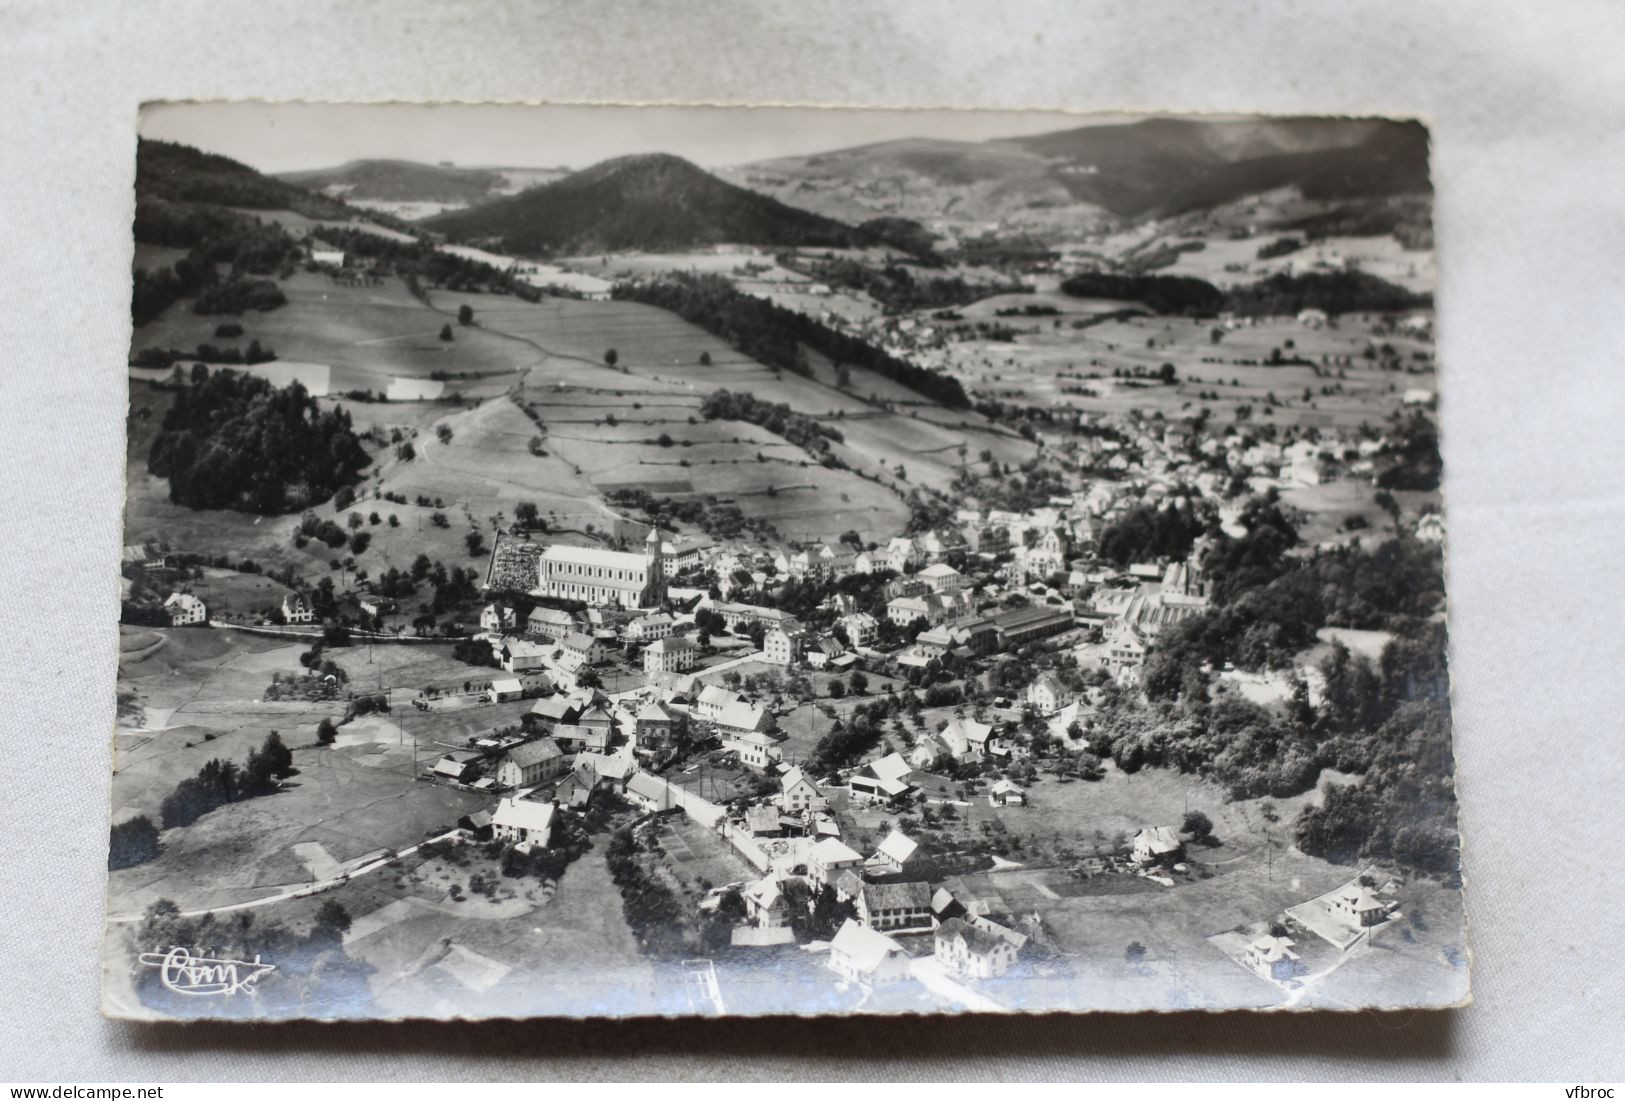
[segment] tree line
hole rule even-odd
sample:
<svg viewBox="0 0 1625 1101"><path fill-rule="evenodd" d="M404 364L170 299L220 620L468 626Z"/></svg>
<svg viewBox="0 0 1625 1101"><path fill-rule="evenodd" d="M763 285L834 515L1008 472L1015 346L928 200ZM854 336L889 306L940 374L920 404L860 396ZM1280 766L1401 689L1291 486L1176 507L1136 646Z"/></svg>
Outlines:
<svg viewBox="0 0 1625 1101"><path fill-rule="evenodd" d="M804 375L812 374L804 348L809 348L834 362L865 368L907 387L946 407L968 409L971 402L957 379L894 357L856 336L838 332L805 315L739 291L723 276L676 273L655 281L616 284L611 295L618 300L636 301L668 310L720 338L745 355L768 366Z"/></svg>
<svg viewBox="0 0 1625 1101"><path fill-rule="evenodd" d="M1070 277L1061 283L1062 292L1077 297L1113 299L1139 302L1161 314L1212 316L1224 311L1249 316L1292 315L1311 307L1333 315L1357 312L1381 312L1429 307L1432 303L1431 295L1417 294L1371 274L1355 270L1294 274L1278 273L1249 284L1242 284L1223 290L1198 277L1184 276L1085 272Z"/></svg>
<svg viewBox="0 0 1625 1101"><path fill-rule="evenodd" d="M742 421L762 427L796 445L822 460L834 461L829 442L845 442L842 432L811 417L794 411L788 404L766 402L748 393L722 389L713 392L704 399L700 412L708 420L722 419Z"/></svg>

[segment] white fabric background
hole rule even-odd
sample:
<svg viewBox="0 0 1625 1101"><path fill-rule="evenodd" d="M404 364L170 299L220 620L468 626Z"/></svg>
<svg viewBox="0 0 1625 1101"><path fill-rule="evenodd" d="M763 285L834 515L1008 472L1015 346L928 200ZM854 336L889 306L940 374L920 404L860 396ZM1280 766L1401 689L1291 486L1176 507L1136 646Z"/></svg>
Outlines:
<svg viewBox="0 0 1625 1101"><path fill-rule="evenodd" d="M822 1078L1625 1078L1620 975L1621 723L1621 383L1625 9L1614 3L1388 2L849 3L295 3L260 0L174 0L163 4L10 2L0 20L0 113L6 201L0 208L0 418L0 578L0 813L4 819L4 919L0 921L0 1075L17 1080L668 1078L803 1080ZM134 119L142 99L216 98L782 101L906 105L1395 113L1431 121L1437 185L1457 730L1477 1005L1439 1014L835 1021L143 1028L101 1021L95 1010L117 590Z"/></svg>

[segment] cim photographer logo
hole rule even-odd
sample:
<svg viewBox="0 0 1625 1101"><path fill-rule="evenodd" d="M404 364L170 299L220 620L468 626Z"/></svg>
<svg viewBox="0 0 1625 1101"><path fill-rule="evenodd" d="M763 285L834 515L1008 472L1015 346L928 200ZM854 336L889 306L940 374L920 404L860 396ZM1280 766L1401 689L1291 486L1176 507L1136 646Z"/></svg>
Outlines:
<svg viewBox="0 0 1625 1101"><path fill-rule="evenodd" d="M262 962L257 953L252 961L235 960L194 953L194 949L175 945L164 952L145 952L138 957L141 965L158 969L160 980L164 987L178 994L190 996L228 996L255 993L256 984L275 969L275 965Z"/></svg>

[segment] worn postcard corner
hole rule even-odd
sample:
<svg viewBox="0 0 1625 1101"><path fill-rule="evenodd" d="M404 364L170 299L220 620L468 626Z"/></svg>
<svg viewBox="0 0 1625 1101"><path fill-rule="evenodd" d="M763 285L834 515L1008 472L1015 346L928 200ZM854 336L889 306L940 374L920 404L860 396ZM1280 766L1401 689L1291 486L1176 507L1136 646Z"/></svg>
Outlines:
<svg viewBox="0 0 1625 1101"><path fill-rule="evenodd" d="M1428 135L1419 123L1366 118L690 107L205 103L144 104L135 169L127 473L103 1009L135 1020L412 1019L1449 1008L1470 1001L1450 716Z"/></svg>

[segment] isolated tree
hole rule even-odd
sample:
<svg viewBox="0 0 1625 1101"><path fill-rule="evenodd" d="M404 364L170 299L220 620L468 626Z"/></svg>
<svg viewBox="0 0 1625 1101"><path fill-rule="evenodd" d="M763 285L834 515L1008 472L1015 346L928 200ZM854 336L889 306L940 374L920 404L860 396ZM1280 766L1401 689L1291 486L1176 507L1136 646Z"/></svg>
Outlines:
<svg viewBox="0 0 1625 1101"><path fill-rule="evenodd" d="M453 430L447 424L441 424L436 426L436 435L439 441L444 445L449 445L454 436Z"/></svg>
<svg viewBox="0 0 1625 1101"><path fill-rule="evenodd" d="M318 724L317 733L318 742L323 745L331 745L336 742L337 734L336 727L330 718L325 718Z"/></svg>
<svg viewBox="0 0 1625 1101"><path fill-rule="evenodd" d="M464 304L458 309L458 321L461 326L470 326L473 322L474 312L471 306Z"/></svg>
<svg viewBox="0 0 1625 1101"><path fill-rule="evenodd" d="M411 462L415 457L415 449L410 441L405 441L398 445L395 451L397 459L402 462Z"/></svg>
<svg viewBox="0 0 1625 1101"><path fill-rule="evenodd" d="M1212 834L1214 827L1210 818L1204 813L1198 810L1185 812L1182 830L1197 840L1207 839Z"/></svg>
<svg viewBox="0 0 1625 1101"><path fill-rule="evenodd" d="M454 336L450 324L448 323L442 326L439 335L440 341L450 342L454 340Z"/></svg>
<svg viewBox="0 0 1625 1101"><path fill-rule="evenodd" d="M712 365L712 358L709 352L701 352L699 359L699 365L708 367Z"/></svg>
<svg viewBox="0 0 1625 1101"><path fill-rule="evenodd" d="M836 365L837 387L843 390L849 388L851 384L851 371L847 364L842 363Z"/></svg>
<svg viewBox="0 0 1625 1101"><path fill-rule="evenodd" d="M470 556L480 556L484 551L483 537L481 533L477 531L470 531L465 536L465 540Z"/></svg>
<svg viewBox="0 0 1625 1101"><path fill-rule="evenodd" d="M603 358L606 365L613 367L617 365L619 357L615 348L609 348L604 354Z"/></svg>
<svg viewBox="0 0 1625 1101"><path fill-rule="evenodd" d="M1177 376L1175 365L1170 362L1165 362L1159 367L1158 376L1162 383L1166 385L1171 385L1175 383Z"/></svg>
<svg viewBox="0 0 1625 1101"><path fill-rule="evenodd" d="M865 693L869 685L869 681L865 673L858 669L852 673L849 679L849 685L852 692L858 695Z"/></svg>

